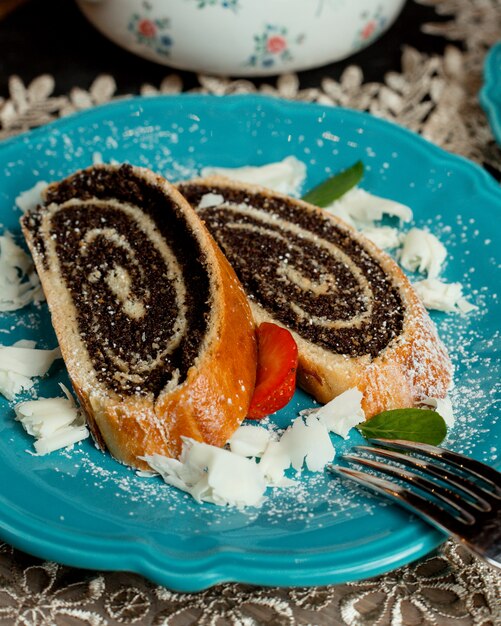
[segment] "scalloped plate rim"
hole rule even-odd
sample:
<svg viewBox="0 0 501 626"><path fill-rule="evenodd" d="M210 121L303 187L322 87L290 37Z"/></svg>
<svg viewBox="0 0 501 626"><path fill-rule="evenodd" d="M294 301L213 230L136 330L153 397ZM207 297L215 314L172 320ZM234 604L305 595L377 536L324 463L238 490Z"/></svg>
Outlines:
<svg viewBox="0 0 501 626"><path fill-rule="evenodd" d="M487 116L494 136L499 146L501 146L501 89L496 94L496 75L497 73L498 84L501 79L501 40L491 47L486 56L484 62L484 84L479 93L479 100Z"/></svg>

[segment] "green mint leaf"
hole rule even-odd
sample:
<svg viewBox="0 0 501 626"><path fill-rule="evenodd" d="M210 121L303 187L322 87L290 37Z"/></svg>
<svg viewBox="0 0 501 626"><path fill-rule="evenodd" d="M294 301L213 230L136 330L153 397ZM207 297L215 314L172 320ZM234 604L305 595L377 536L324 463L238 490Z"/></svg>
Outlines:
<svg viewBox="0 0 501 626"><path fill-rule="evenodd" d="M361 161L357 161L354 165L331 177L312 189L302 197L303 200L319 207L324 208L343 195L358 183L363 178L364 168Z"/></svg>
<svg viewBox="0 0 501 626"><path fill-rule="evenodd" d="M425 409L410 408L390 410L380 413L369 420L356 426L365 438L400 439L434 445L439 445L446 436L447 428L444 420L436 411Z"/></svg>

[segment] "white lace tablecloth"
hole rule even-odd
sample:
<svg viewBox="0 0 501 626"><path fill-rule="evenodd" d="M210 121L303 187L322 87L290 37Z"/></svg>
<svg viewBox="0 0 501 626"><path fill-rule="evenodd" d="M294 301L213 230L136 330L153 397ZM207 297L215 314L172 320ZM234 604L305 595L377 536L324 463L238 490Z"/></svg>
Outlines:
<svg viewBox="0 0 501 626"><path fill-rule="evenodd" d="M501 575L448 541L436 555L378 578L346 585L294 589L260 588L234 584L220 585L199 594L180 594L152 584L138 575L116 572L104 573L84 571L38 560L0 543L0 624L44 625L63 624L115 625L119 624L184 625L188 624L245 626L267 624L274 626L301 624L366 626L399 625L501 625ZM478 102L478 91L482 84L482 69L486 50L501 37L501 0L415 0L422 4L433 5L438 14L449 16L448 20L424 25L426 33L444 36L457 44L447 46L443 55L432 56L408 47L403 49L401 72L389 72L382 83L365 82L361 67L349 66L338 81L326 77L316 88L301 89L297 75L282 75L274 85L262 85L259 91L280 97L364 110L406 126L446 149L474 160L501 177L501 150L495 142L485 115ZM53 96L56 86L51 75L42 75L26 86L19 77L11 77L9 96L0 99L0 140L78 110L86 109L114 98L117 87L112 76L98 76L88 91L76 86L68 95ZM246 80L233 81L209 76L200 76L197 91L223 95L256 91L256 85ZM140 89L143 95L182 92L183 86L180 77L172 73L158 86L146 84Z"/></svg>

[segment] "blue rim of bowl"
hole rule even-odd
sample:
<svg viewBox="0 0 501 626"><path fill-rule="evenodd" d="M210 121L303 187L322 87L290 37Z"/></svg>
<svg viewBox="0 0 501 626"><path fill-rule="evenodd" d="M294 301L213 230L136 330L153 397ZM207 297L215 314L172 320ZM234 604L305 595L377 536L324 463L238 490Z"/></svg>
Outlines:
<svg viewBox="0 0 501 626"><path fill-rule="evenodd" d="M445 536L430 526L425 525L419 534L411 524L396 539L390 535L379 541L378 546L383 556L367 562L367 545L349 551L358 558L355 563L333 569L331 561L332 553L328 551L309 552L300 560L286 553L263 554L258 552L220 547L182 559L168 555L157 544L147 543L139 537L108 535L104 533L83 536L56 523L26 516L26 511L15 509L0 496L2 515L0 530L2 539L16 547L39 557L81 568L133 572L144 576L157 583L178 591L196 592L219 583L232 582L271 586L310 586L344 583L380 575L424 557L443 543ZM30 142L56 129L61 132L78 124L79 120L96 121L109 117L109 112L136 111L146 100L149 107L162 107L167 104L206 103L217 106L223 102L226 109L264 105L284 114L309 115L313 106L319 112L338 114L359 122L362 118L390 137L409 142L424 156L444 166L459 170L471 182L476 193L486 196L501 205L501 191L494 178L478 165L460 156L448 153L409 130L366 113L339 107L334 108L310 103L284 101L273 97L258 95L235 95L223 100L218 96L194 94L171 96L135 97L101 105L90 110L82 111L6 140L0 144L0 156L9 150Z"/></svg>
<svg viewBox="0 0 501 626"><path fill-rule="evenodd" d="M501 146L501 40L491 48L486 56L484 63L484 84L479 94L479 98L481 105L487 116L493 133L499 146Z"/></svg>

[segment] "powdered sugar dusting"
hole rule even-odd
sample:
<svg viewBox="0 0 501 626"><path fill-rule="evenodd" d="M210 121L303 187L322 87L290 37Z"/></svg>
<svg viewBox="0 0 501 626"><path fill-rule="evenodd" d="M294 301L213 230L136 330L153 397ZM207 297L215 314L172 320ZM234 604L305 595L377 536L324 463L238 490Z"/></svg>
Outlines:
<svg viewBox="0 0 501 626"><path fill-rule="evenodd" d="M496 354L501 348L500 332L488 339L484 338L479 320L487 313L490 303L496 305L497 297L480 288L474 295L479 310L471 316L460 318L439 313L435 317L440 336L448 347L457 371L456 386L450 394L457 413L457 423L448 435L447 446L459 451L472 454L491 429L491 420L487 416L496 414L494 410L495 399L500 390L501 371ZM198 509L210 509L209 527L226 527L225 513L209 505L200 505L191 501L190 497L164 484L157 478L143 478L93 449L88 441L72 450L60 453L77 466L79 476L85 480L92 491L106 492L110 491L129 508L131 517L138 516L137 506L156 511L160 505L166 513L177 514L180 507L199 516ZM251 509L239 513L249 521L259 516L266 524L279 525L286 519L309 527L319 525L317 514L328 517L330 525L338 518L343 521L374 513L374 507L383 505L380 501L365 495L361 497L360 492L348 490L344 484L325 475L303 471L299 482L294 488L286 491L275 490L268 496L259 513ZM6 329L8 334L20 328L30 328L36 336L43 325L39 312L29 311L28 315L21 315ZM285 424L281 415L269 418L262 423L270 429L279 432L291 421L291 411L288 410ZM362 438L353 432L347 442L334 438L337 457ZM302 393L293 415L297 415L300 409L316 405ZM492 462L497 460L497 447L492 445L483 452L484 460ZM484 381L488 372L491 380L492 371L497 373L493 389L485 389ZM472 273L468 271L463 278L466 282ZM298 478L291 469L287 476Z"/></svg>

